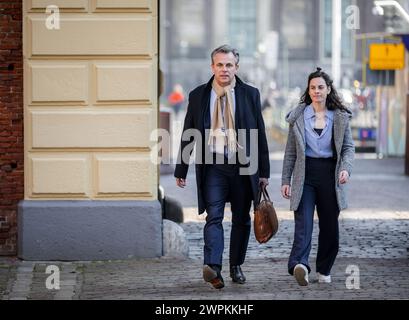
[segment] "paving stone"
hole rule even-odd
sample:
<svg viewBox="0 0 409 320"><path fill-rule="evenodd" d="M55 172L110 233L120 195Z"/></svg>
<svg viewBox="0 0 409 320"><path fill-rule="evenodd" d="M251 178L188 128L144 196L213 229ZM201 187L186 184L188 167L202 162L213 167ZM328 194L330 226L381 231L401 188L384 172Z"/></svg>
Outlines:
<svg viewBox="0 0 409 320"><path fill-rule="evenodd" d="M224 224L225 246L222 271L226 285L222 290L215 290L203 281L201 273L203 254L203 231L205 215L195 215L195 204L194 175L188 175L188 187L183 192L174 188L167 190L167 194L180 200L185 207L188 217L182 225L189 247L189 255L185 257L172 257L119 261L31 262L0 258L0 299L37 299L41 300L98 299L128 300L132 299L147 300L228 300L323 299L374 300L409 299L409 196L409 179L398 173L402 161L389 160L378 162L357 161L357 170L352 177L350 189L350 209L340 215L340 250L332 271L333 282L329 284L318 284L315 271L318 231L318 221L314 219L314 229L310 262L312 270L308 287L300 287L287 271L287 260L291 250L294 226L293 213L288 210L288 203L276 197L276 193L270 192L270 196L274 199L279 216L280 227L277 235L266 244L261 245L256 242L252 231L245 263L242 267L248 281L243 285L233 284L228 275L228 250L231 225L231 213L227 205ZM46 288L46 269L50 264L60 267L60 290L50 290ZM357 266L359 270L359 289L347 289L348 266ZM272 173L277 181L271 181L270 188L279 191L278 175L280 170L280 162L272 162ZM174 177L169 177L162 180L162 176L160 181L174 186ZM354 183L354 176L358 176Z"/></svg>

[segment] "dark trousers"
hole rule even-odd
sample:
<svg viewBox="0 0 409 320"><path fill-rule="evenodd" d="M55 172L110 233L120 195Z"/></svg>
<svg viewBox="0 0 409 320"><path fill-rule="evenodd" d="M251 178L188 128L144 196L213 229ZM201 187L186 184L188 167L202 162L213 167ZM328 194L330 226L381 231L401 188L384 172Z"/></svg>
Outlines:
<svg viewBox="0 0 409 320"><path fill-rule="evenodd" d="M308 260L311 248L311 241L313 229L313 224L314 210L316 205L319 222L319 226L318 249L316 263L316 271L324 275L329 275L339 249L339 238L338 219L340 211L338 206L335 189L335 172L336 162L332 159L315 159L306 157L306 174L302 198L298 208L295 212L295 228L293 245L288 264L289 273L293 275L293 270L296 264L303 264L311 271Z"/></svg>
<svg viewBox="0 0 409 320"><path fill-rule="evenodd" d="M249 213L252 199L251 192L250 180L248 176L239 176L239 165L232 165L223 164L219 165L210 165L206 166L206 175L204 189L207 215L204 230L204 264L209 264L222 265L222 259L224 247L224 232L222 223L224 216L224 211L226 202L231 202L232 220L232 225L230 237L230 248L229 255L230 265L240 265L244 263L246 253L248 244L251 226L251 221Z"/></svg>

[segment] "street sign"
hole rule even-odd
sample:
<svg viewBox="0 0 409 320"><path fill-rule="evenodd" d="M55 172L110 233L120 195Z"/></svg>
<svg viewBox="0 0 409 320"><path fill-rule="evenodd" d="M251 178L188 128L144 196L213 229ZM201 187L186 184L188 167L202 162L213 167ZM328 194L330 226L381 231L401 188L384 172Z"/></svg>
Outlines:
<svg viewBox="0 0 409 320"><path fill-rule="evenodd" d="M388 44L371 44L369 48L370 49L369 56L369 68L372 70L396 70L403 69L405 65L405 48L403 43L397 44Z"/></svg>

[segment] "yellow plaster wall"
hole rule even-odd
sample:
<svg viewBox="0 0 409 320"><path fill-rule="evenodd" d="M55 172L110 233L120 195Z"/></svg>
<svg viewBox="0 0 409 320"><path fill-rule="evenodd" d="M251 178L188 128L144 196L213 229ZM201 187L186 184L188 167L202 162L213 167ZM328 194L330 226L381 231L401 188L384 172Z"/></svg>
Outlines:
<svg viewBox="0 0 409 320"><path fill-rule="evenodd" d="M150 152L154 142L150 141L150 134L158 125L157 73L158 57L157 0L66 0L62 1L28 0L24 2L24 22L23 29L24 51L25 157L25 199L45 199L153 200L157 198L158 167L150 160ZM58 5L60 12L60 30L47 29L46 22L49 16L46 12L47 5Z"/></svg>

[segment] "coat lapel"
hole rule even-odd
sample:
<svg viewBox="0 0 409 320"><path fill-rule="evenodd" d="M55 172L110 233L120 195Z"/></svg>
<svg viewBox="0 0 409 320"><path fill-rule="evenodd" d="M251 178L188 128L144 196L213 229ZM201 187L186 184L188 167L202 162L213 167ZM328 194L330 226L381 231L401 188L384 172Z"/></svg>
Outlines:
<svg viewBox="0 0 409 320"><path fill-rule="evenodd" d="M305 149L305 127L304 116L304 112L301 112L295 123L295 127L297 128L296 132L296 136L299 141L300 145L304 146Z"/></svg>
<svg viewBox="0 0 409 320"><path fill-rule="evenodd" d="M244 115L247 111L246 104L246 98L245 91L241 82L241 80L236 77L236 85L234 90L235 96L235 126L237 137L237 141L239 145L243 147L247 146L246 135L241 133L244 133L238 130L242 129L248 129L247 123L244 119ZM250 152L248 147L243 150L239 147L238 149L238 153L242 153L244 150L243 156L239 156L239 159L243 157L247 158L247 151Z"/></svg>
<svg viewBox="0 0 409 320"><path fill-rule="evenodd" d="M243 128L245 121L244 123L243 115L245 112L245 96L243 86L241 85L241 81L236 76L236 86L234 92L235 90L235 126L236 130L242 128Z"/></svg>
<svg viewBox="0 0 409 320"><path fill-rule="evenodd" d="M210 129L211 124L210 107L210 100L213 78L215 77L212 77L205 87L201 101L201 119L199 119L199 123L203 125L203 133L205 129Z"/></svg>
<svg viewBox="0 0 409 320"><path fill-rule="evenodd" d="M339 109L337 109L334 114L334 141L336 150L338 154L340 153L342 146L343 138L345 130L345 127L347 123L345 120L345 118Z"/></svg>

